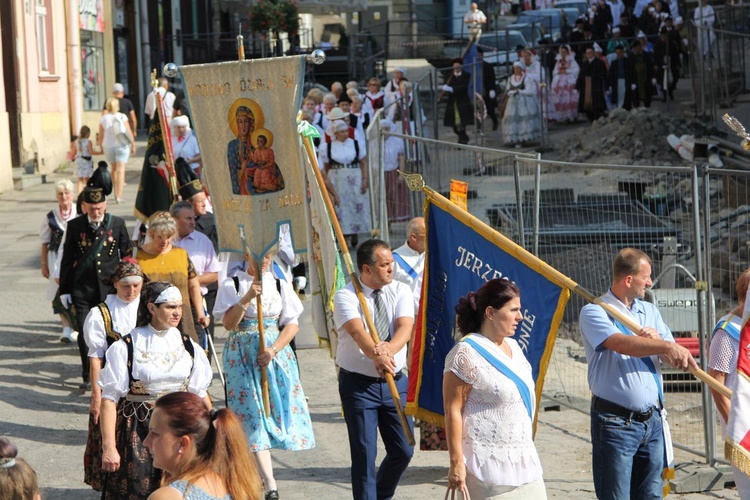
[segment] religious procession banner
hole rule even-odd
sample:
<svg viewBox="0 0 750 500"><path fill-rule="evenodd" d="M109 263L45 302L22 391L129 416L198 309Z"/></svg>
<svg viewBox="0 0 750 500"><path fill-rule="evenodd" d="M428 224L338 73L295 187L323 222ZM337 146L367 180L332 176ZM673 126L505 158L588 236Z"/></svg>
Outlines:
<svg viewBox="0 0 750 500"><path fill-rule="evenodd" d="M157 107L156 113L150 123L146 148L140 181L135 202L134 215L144 224L152 214L158 211L168 211L173 201L173 194L170 190L170 174L166 164L165 147L160 117L163 110Z"/></svg>
<svg viewBox="0 0 750 500"><path fill-rule="evenodd" d="M425 269L410 372L406 413L433 424L444 426L442 384L445 357L461 337L455 322L455 307L460 297L478 289L490 279L499 278L511 280L520 287L523 319L514 336L531 365L536 387L537 408L541 397L542 387L557 331L570 293L562 284L542 274L514 254L513 249L494 244L492 240L435 203L428 197L425 208L427 231L427 243Z"/></svg>
<svg viewBox="0 0 750 500"><path fill-rule="evenodd" d="M336 353L337 339L337 333L333 319L333 297L337 290L341 288L346 284L345 277L341 263L339 249L335 241L334 233L321 191L326 187L320 186L312 169L317 167L312 165L306 157L304 163L306 170L308 209L307 224L308 250L308 269L310 281L313 327L320 342L327 344L332 355Z"/></svg>
<svg viewBox="0 0 750 500"><path fill-rule="evenodd" d="M305 61L304 56L296 56L187 66L180 67L185 83L186 94L199 143L206 180L212 197L221 251L242 252L247 248L258 263L278 240L280 226L286 223L291 227L291 242L296 253L305 251L306 241L304 215L305 188L296 121L296 115L300 107Z"/></svg>
<svg viewBox="0 0 750 500"><path fill-rule="evenodd" d="M737 371L737 385L732 394L730 410L726 431L725 452L725 457L733 465L742 471L745 475L750 475L750 324L748 320L750 316L750 303L746 299L743 321L743 326L740 332Z"/></svg>

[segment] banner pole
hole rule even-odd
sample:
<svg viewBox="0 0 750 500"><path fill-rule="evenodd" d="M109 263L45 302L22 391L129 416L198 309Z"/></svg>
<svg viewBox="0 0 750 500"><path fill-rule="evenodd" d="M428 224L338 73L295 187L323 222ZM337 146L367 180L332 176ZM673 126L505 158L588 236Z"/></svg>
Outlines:
<svg viewBox="0 0 750 500"><path fill-rule="evenodd" d="M333 227L347 270L363 311L365 322L372 339L376 344L380 342L380 338L376 329L358 278L339 222L334 207L328 194L322 174L319 168L311 137L301 133L301 137L309 160L312 166L328 212L329 219ZM394 378L390 373L385 372L384 377L388 386L406 438L410 446L414 446L416 442L412 431L407 419Z"/></svg>
<svg viewBox="0 0 750 500"><path fill-rule="evenodd" d="M410 190L415 191L421 190L435 205L447 212L495 244L501 247L526 265L580 296L589 302L596 304L605 309L608 315L620 322L635 334L641 331L642 327L637 323L597 297L576 282L523 248L479 219L459 207L426 185L420 174L408 174L398 171L406 180ZM731 398L732 391L703 370L697 367L688 367L689 372L713 389L726 397Z"/></svg>
<svg viewBox="0 0 750 500"><path fill-rule="evenodd" d="M171 138L171 134L167 117L163 113L164 109L163 105L163 101L160 94L154 90L157 107L157 112L161 125L162 137L165 148L165 162L169 176L170 191L171 191L174 201L178 201L178 191L174 166L173 152Z"/></svg>
<svg viewBox="0 0 750 500"><path fill-rule="evenodd" d="M262 299L262 263L255 262L255 272L254 281L257 280L261 285L261 293L256 298L257 315L259 339L259 353L266 348L265 339L265 329L263 320ZM267 368L261 367L260 366L263 403L265 411L266 417L270 417L270 403L267 373Z"/></svg>

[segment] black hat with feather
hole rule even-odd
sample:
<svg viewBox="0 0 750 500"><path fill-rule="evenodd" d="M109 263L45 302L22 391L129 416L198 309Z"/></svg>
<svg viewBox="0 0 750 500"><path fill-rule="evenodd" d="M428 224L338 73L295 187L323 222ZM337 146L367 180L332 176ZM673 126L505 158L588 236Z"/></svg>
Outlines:
<svg viewBox="0 0 750 500"><path fill-rule="evenodd" d="M87 203L96 204L106 201L106 196L112 194L112 179L108 167L107 161L100 161L97 167L88 181L86 186L83 191L83 200Z"/></svg>
<svg viewBox="0 0 750 500"><path fill-rule="evenodd" d="M198 176L184 158L179 157L175 161L175 168L179 189L179 193L183 200L188 200L194 195L203 191L203 187Z"/></svg>

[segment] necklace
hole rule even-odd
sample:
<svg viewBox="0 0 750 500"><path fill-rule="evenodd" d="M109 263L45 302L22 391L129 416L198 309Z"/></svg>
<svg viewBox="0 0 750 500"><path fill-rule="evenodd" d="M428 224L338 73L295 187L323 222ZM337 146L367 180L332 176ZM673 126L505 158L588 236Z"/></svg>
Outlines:
<svg viewBox="0 0 750 500"><path fill-rule="evenodd" d="M63 220L67 220L72 214L72 206L70 206L67 211L60 207L60 211L61 217Z"/></svg>

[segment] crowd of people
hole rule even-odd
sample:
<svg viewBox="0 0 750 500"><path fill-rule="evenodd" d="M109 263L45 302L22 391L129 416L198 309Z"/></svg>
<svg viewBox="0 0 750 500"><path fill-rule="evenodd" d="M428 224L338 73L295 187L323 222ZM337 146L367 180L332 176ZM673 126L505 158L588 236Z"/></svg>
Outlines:
<svg viewBox="0 0 750 500"><path fill-rule="evenodd" d="M41 229L41 266L55 314L61 315L62 341L79 343L83 389L91 391L88 437L83 461L85 482L108 498L168 498L197 497L272 500L280 498L270 450L309 450L317 444L293 344L304 308L289 277L272 271L273 250L256 270L250 256L221 269L215 223L201 184L201 154L186 115L172 119L181 201L149 218L145 238L131 238L122 219L107 213L107 196L121 200L126 156L134 151L134 119L113 96L101 120L98 153L85 129L73 145L79 182L83 185L75 205L73 182L56 183L57 205L46 215ZM352 493L355 499L392 498L415 452L404 434L385 376L392 376L404 406L408 384L407 353L418 311L426 248L426 223L420 216L407 222L405 243L394 249L379 239L357 240L370 231L368 143L364 131L382 108L381 129L401 133L414 131L411 86L403 67L385 84L373 78L362 95L355 82L333 85L329 94L313 88L303 102L302 116L321 132L317 142L318 162L344 231L355 248L359 282L379 338L369 331L355 285L348 284L334 295L339 391L350 447ZM449 489L461 490L473 498L547 498L542 467L532 437L536 393L530 365L513 336L522 319L522 284L495 278L454 305L460 340L445 359L443 386ZM615 257L611 289L600 299L637 322L643 329L635 336L598 306L584 306L579 322L590 371L593 480L598 498L660 498L664 453L669 444L659 362L685 369L696 366L693 357L674 340L656 308L642 300L651 282L651 262L645 253L628 247ZM596 20L609 2L602 1L581 32L611 34L611 39L561 45L557 51L521 49L502 98L494 80L485 86L484 99L501 105L502 113L488 114L508 145L533 142L541 136L541 120L576 121L580 112L593 121L611 107L647 105L659 67L648 53L661 54L665 73L672 59L670 19L654 7L661 21L655 46L639 35L626 57L629 43L620 41L629 15L623 10L619 27ZM466 113L470 76L456 59L443 89L447 102L444 120L466 144L475 112ZM711 346L711 372L732 387L731 366L735 361L743 302L717 325ZM404 163L403 140L384 141L384 189L391 221L408 221L405 186L395 170ZM22 498L36 498L39 490L35 475L10 443L0 439L0 491L24 491ZM229 333L222 355L227 408L215 409L207 390L213 379L211 335L217 319ZM730 402L714 394L720 415L726 422ZM737 285L740 300L746 295L750 271L744 272ZM104 153L114 171L110 178L107 161L94 166L90 155ZM386 455L376 467L378 432L385 445ZM266 409L261 379L267 375L270 407ZM742 492L750 481L734 470ZM131 134L128 146L117 136Z"/></svg>
<svg viewBox="0 0 750 500"><path fill-rule="evenodd" d="M615 108L649 107L654 97L673 100L677 83L688 67L688 33L676 1L658 0L638 0L630 3L619 0L594 0L590 5L588 11L575 20L575 27L561 40L553 41L548 37L535 41L536 47L517 46L518 61L514 63L505 84L503 95L498 97L496 76L492 65L482 60L482 52L495 49L482 45L478 38L487 19L474 3L464 19L470 31L470 41L476 41L479 54L478 64L471 68L463 68L463 58L452 60L453 72L446 76L442 92L448 95L444 125L453 128L461 145L468 142L467 129L474 124L475 106L469 89L470 71L478 71L484 90L482 98L494 131L497 127L496 108L501 120L501 133L504 145L520 147L540 140L543 121L562 123L576 122L582 114L592 122ZM714 10L702 0L693 13L693 20L700 28L697 49L705 58L715 54ZM554 7L553 2L536 1L536 9Z"/></svg>

